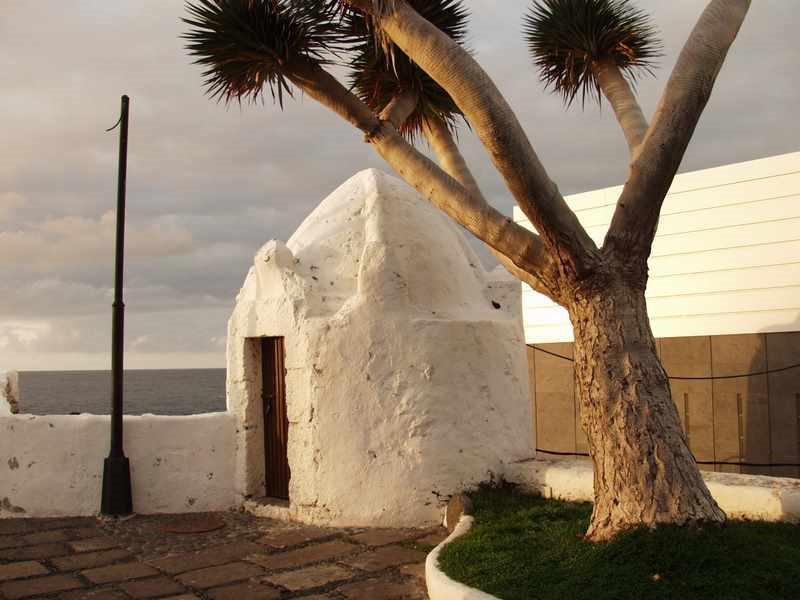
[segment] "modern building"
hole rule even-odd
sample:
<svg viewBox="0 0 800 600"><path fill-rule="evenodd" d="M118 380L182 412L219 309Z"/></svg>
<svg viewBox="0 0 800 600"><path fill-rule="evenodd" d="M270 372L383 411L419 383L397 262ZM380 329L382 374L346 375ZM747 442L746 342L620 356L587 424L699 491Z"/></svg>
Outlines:
<svg viewBox="0 0 800 600"><path fill-rule="evenodd" d="M671 376L672 392L696 457L706 468L798 476L798 467L753 467L720 463L793 464L800 462L800 369L785 369L800 362L800 152L798 152L677 175L666 199L649 263L650 273L647 295L651 323L667 373ZM572 328L565 310L523 285L523 311L526 343L529 347L538 447L549 450L582 453L587 451L573 391L572 368L569 361L535 350L533 346L569 357L571 352ZM567 202L598 245L602 244L622 185L569 196ZM515 221L530 227L522 212L515 209ZM755 372L751 377L731 377Z"/></svg>

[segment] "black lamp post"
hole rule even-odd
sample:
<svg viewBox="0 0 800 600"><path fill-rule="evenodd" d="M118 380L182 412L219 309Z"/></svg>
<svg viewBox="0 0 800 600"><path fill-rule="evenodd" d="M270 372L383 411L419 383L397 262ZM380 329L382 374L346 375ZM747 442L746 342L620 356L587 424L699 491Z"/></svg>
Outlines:
<svg viewBox="0 0 800 600"><path fill-rule="evenodd" d="M101 509L103 515L117 516L132 514L132 498L129 459L124 455L123 446L123 353L124 307L122 291L123 277L125 204L129 101L128 95L123 95L121 99L120 134L116 223L115 292L113 307L112 336L112 402L110 452L104 463Z"/></svg>

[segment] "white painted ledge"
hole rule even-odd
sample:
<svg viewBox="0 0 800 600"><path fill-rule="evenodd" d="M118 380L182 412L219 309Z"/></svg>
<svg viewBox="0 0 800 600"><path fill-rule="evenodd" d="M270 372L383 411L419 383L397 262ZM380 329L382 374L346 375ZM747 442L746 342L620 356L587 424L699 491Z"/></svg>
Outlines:
<svg viewBox="0 0 800 600"><path fill-rule="evenodd" d="M0 416L8 416L18 412L19 402L19 380L17 371L4 371L0 368Z"/></svg>
<svg viewBox="0 0 800 600"><path fill-rule="evenodd" d="M730 518L775 521L800 522L800 483L798 479L702 471L702 475L712 495ZM592 464L586 460L566 459L562 460L533 460L509 465L505 474L507 480L516 483L526 490L540 493L544 496L571 501L593 501L593 475Z"/></svg>
<svg viewBox="0 0 800 600"><path fill-rule="evenodd" d="M110 415L20 415L0 416L0 518L81 516L94 515L100 509L103 465L108 452ZM179 416L141 415L124 415L125 436L124 450L130 460L134 511L142 514L197 512L226 510L239 506L240 498L236 495L233 481L236 419L232 413L223 412Z"/></svg>
<svg viewBox="0 0 800 600"><path fill-rule="evenodd" d="M438 558L441 551L446 545L468 532L474 521L473 517L466 515L462 515L452 533L441 543L428 554L425 565L426 583L430 600L499 600L498 598L450 579L444 572L439 569Z"/></svg>

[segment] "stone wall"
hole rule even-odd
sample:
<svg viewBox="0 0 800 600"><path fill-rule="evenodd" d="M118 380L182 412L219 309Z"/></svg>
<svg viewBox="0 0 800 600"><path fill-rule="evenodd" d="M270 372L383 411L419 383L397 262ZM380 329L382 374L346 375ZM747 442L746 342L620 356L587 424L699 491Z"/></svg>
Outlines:
<svg viewBox="0 0 800 600"><path fill-rule="evenodd" d="M0 517L38 517L91 515L99 512L104 458L108 455L110 417L84 414L79 416L38 416L21 414L0 417ZM124 444L131 466L134 511L142 514L188 512L230 509L238 504L233 482L235 417L228 413L212 413L190 416L126 416L124 420L125 435Z"/></svg>
<svg viewBox="0 0 800 600"><path fill-rule="evenodd" d="M19 413L19 380L17 371L6 371L0 370L0 416L4 416Z"/></svg>

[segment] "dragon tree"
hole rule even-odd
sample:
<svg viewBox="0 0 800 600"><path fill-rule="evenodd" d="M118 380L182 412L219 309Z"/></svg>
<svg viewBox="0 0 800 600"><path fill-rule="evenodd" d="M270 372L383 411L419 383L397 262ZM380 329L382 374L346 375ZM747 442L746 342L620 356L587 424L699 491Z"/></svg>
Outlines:
<svg viewBox="0 0 800 600"><path fill-rule="evenodd" d="M223 101L255 101L268 89L280 105L298 89L353 125L393 169L425 198L485 243L510 273L568 310L574 331L575 368L582 421L594 466L594 508L586 538L602 542L631 527L671 524L688 526L723 522L726 517L708 491L688 446L650 328L645 297L649 257L663 203L728 52L748 12L750 0L710 0L685 43L655 111L648 122L634 92L635 79L651 72L661 48L651 18L627 0L534 0L521 25L542 81L570 103L578 96L610 103L629 148L629 170L608 231L600 247L591 239L550 178L510 106L473 54L464 47L468 13L462 0L192 0L187 3L187 49L204 68L208 95ZM534 233L518 225L487 202L458 147L457 127L465 122L478 137L514 199L536 229ZM437 159L431 160L416 147L424 139ZM332 73L343 65L349 72L349 80L341 81Z"/></svg>

